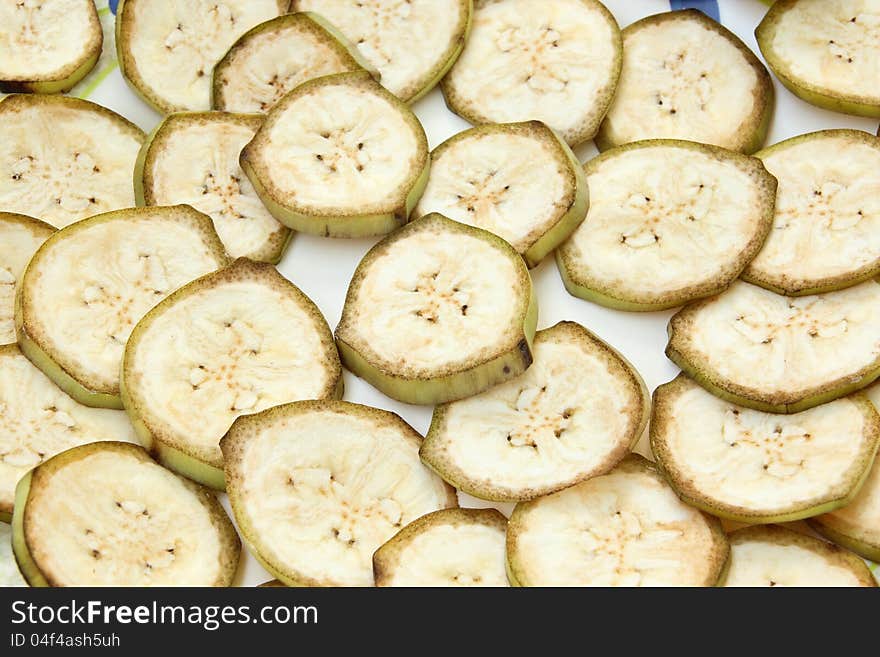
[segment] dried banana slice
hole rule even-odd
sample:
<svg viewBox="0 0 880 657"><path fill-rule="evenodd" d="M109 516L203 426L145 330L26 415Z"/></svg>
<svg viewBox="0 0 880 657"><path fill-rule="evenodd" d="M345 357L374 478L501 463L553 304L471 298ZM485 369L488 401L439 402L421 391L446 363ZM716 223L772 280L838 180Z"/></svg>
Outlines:
<svg viewBox="0 0 880 657"><path fill-rule="evenodd" d="M63 227L86 217L134 205L131 178L138 152L145 137L141 130L116 113L90 102L70 97L20 94L7 97L0 102L0 207L5 211L20 213L39 218L57 227Z"/></svg>
<svg viewBox="0 0 880 657"><path fill-rule="evenodd" d="M266 206L280 222L298 231L332 237L352 237L382 235L405 223L427 182L430 160L425 133L417 118L404 104L383 88L365 71L321 77L302 84L275 106L254 138L241 153L241 165Z"/></svg>
<svg viewBox="0 0 880 657"><path fill-rule="evenodd" d="M376 587L454 587L458 586L509 587L505 565L505 547L507 519L496 509L454 509L436 511L422 516L405 527L373 554L373 569Z"/></svg>
<svg viewBox="0 0 880 657"><path fill-rule="evenodd" d="M273 408L237 420L221 442L229 496L235 518L250 549L267 570L284 584L294 586L370 586L374 583L371 559L375 550L411 521L431 511L457 506L455 492L418 461L419 434L399 417L390 412L341 401L301 401Z"/></svg>
<svg viewBox="0 0 880 657"><path fill-rule="evenodd" d="M522 375L473 397L436 407L429 432L421 448L422 460L456 488L480 498L501 501L522 501L545 495L609 471L636 445L647 423L651 403L644 382L632 366L616 351L576 322L562 322L536 333L533 346L534 364Z"/></svg>
<svg viewBox="0 0 880 657"><path fill-rule="evenodd" d="M206 3L189 0L121 0L117 11L116 26L117 56L122 74L135 92L162 113L181 111L205 111L211 108L211 84L214 67L240 36L255 26L286 12L290 0L217 0Z"/></svg>
<svg viewBox="0 0 880 657"><path fill-rule="evenodd" d="M772 225L776 182L758 160L723 148L675 140L647 140L611 149L585 165L591 198L587 219L575 230L570 239L557 250L557 262L565 287L573 295L616 309L632 311L651 311L665 309L719 292L728 287L760 249Z"/></svg>
<svg viewBox="0 0 880 657"><path fill-rule="evenodd" d="M765 139L772 112L774 93L770 76L763 64L737 36L697 9L660 13L635 22L623 30L623 67L615 97L594 141L601 151L630 142L652 138L682 139L710 144L747 153L753 152L761 147Z"/></svg>
<svg viewBox="0 0 880 657"><path fill-rule="evenodd" d="M188 204L211 217L217 232L231 258L243 257L278 263L292 234L288 228L278 223L262 203L242 170L238 160L242 148L251 140L262 123L260 116L214 112L200 113L179 113L168 116L155 130L143 147L134 175L135 194L138 205L165 205Z"/></svg>
<svg viewBox="0 0 880 657"><path fill-rule="evenodd" d="M876 587L877 583L865 563L853 553L811 536L799 533L778 525L750 526L733 532L729 536L731 552L730 565L723 585L727 587L773 587L777 586L812 587Z"/></svg>
<svg viewBox="0 0 880 657"><path fill-rule="evenodd" d="M670 319L667 356L712 393L724 399L750 408L776 413L795 413L846 395L871 383L880 373L880 284L872 280L841 291L806 297L786 297L737 280L725 293L686 306Z"/></svg>
<svg viewBox="0 0 880 657"><path fill-rule="evenodd" d="M21 573L16 562L12 547L12 529L10 525L3 522L0 525L0 588L9 587L26 587L29 585Z"/></svg>
<svg viewBox="0 0 880 657"><path fill-rule="evenodd" d="M779 182L773 228L763 248L743 273L743 279L782 294L799 296L841 289L869 279L880 273L880 138L858 130L824 130L786 140L756 154Z"/></svg>
<svg viewBox="0 0 880 657"><path fill-rule="evenodd" d="M52 226L34 218L19 214L0 212L0 345L16 342L14 323L14 305L15 287L32 255L39 247L56 230Z"/></svg>
<svg viewBox="0 0 880 657"><path fill-rule="evenodd" d="M537 301L526 265L510 245L488 231L455 222L439 214L430 214L399 229L373 247L359 264L350 284L336 338L342 360L347 368L393 398L413 404L435 404L468 397L521 374L533 363L532 345L537 317Z"/></svg>
<svg viewBox="0 0 880 657"><path fill-rule="evenodd" d="M32 586L231 586L240 556L240 541L228 516L211 492L157 465L140 446L117 442L104 442L73 448L51 458L27 474L16 488L16 507L13 522L13 548L24 575Z"/></svg>
<svg viewBox="0 0 880 657"><path fill-rule="evenodd" d="M586 215L589 195L582 167L568 146L549 128L538 120L525 123L486 125L461 132L435 148L431 155L431 170L427 186L412 216L416 218L435 211L460 222L489 230L509 242L532 268L569 236Z"/></svg>
<svg viewBox="0 0 880 657"><path fill-rule="evenodd" d="M472 123L477 124L540 120L556 130L571 146L593 138L609 106L620 75L622 56L621 33L613 16L602 3L595 0L547 0L538 3L531 0L475 0L472 31L462 55L442 82L442 90L450 109Z"/></svg>
<svg viewBox="0 0 880 657"><path fill-rule="evenodd" d="M137 323L126 346L122 369L122 399L140 434L154 437L153 449L162 464L194 480L217 489L224 488L222 455L218 443L236 417L295 400L342 396L341 366L329 327L315 304L271 265L238 258L232 265L191 282L157 305Z"/></svg>
<svg viewBox="0 0 880 657"><path fill-rule="evenodd" d="M69 90L94 67L101 53L103 40L103 34L94 0L23 0L0 3L0 25L4 25L0 38L0 90L8 92L17 91L40 93L56 93Z"/></svg>
<svg viewBox="0 0 880 657"><path fill-rule="evenodd" d="M79 402L91 406L122 408L119 389L120 365L125 344L134 325L149 309L183 284L226 264L227 257L208 217L187 206L126 209L88 218L55 233L40 247L27 267L17 291L15 320L18 340L24 354L61 388Z"/></svg>
<svg viewBox="0 0 880 657"><path fill-rule="evenodd" d="M524 586L714 586L724 570L729 549L719 521L683 503L668 486L653 464L634 453L624 459L613 471L548 496L517 504L510 519L507 537L508 573L512 584Z"/></svg>

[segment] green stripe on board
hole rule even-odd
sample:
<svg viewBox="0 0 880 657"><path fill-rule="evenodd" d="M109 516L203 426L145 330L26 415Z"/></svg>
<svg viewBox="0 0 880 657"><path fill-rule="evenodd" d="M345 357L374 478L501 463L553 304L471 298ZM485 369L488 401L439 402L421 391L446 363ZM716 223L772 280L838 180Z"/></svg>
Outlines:
<svg viewBox="0 0 880 657"><path fill-rule="evenodd" d="M88 98L97 87L99 85L107 78L110 73L118 67L118 63L115 59L104 69L99 73L90 81L87 87L77 94L77 97L84 99Z"/></svg>

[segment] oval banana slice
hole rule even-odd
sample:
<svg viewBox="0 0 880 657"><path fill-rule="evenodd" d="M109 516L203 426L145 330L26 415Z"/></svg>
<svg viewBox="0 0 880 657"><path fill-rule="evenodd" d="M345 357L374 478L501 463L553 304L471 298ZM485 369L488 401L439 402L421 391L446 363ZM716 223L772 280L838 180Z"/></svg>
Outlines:
<svg viewBox="0 0 880 657"><path fill-rule="evenodd" d="M24 1L0 3L0 25L4 25L4 32L0 40L0 91L10 92L57 93L67 91L92 70L102 51L103 35L94 0L28 0Z"/></svg>
<svg viewBox="0 0 880 657"><path fill-rule="evenodd" d="M474 124L514 122L538 119L554 129L572 146L593 138L609 106L620 74L622 57L621 34L615 19L603 4L595 0L475 0L472 30L461 56L441 84L448 108Z"/></svg>
<svg viewBox="0 0 880 657"><path fill-rule="evenodd" d="M641 19L623 29L623 65L619 84L613 101L595 139L598 149L605 150L625 143L652 138L681 139L710 144L747 153L757 151L764 142L772 113L774 94L771 78L762 63L736 35L697 9L660 13Z"/></svg>
<svg viewBox="0 0 880 657"><path fill-rule="evenodd" d="M122 367L122 399L140 434L154 438L153 448L160 463L194 480L217 489L224 488L222 455L218 443L238 415L252 414L278 404L303 399L342 397L341 366L329 327L315 304L271 265L240 258L227 267L191 282L157 305L137 323L126 346Z"/></svg>
<svg viewBox="0 0 880 657"><path fill-rule="evenodd" d="M776 182L757 159L720 148L678 140L645 140L609 150L585 164L591 200L587 218L557 251L557 262L565 287L571 294L621 311L652 311L666 309L719 292L728 287L760 249L772 225Z"/></svg>
<svg viewBox="0 0 880 657"><path fill-rule="evenodd" d="M509 521L507 540L508 573L512 584L523 586L714 586L726 565L729 548L719 521L683 503L649 461L634 454L624 459L613 471L548 496L517 504Z"/></svg>
<svg viewBox="0 0 880 657"><path fill-rule="evenodd" d="M798 296L825 292L851 286L880 274L880 138L858 130L824 130L786 140L755 154L779 182L773 228L763 248L743 272L743 279L779 293Z"/></svg>
<svg viewBox="0 0 880 657"><path fill-rule="evenodd" d="M399 417L390 412L341 401L301 401L273 408L237 420L221 442L230 501L237 523L255 556L273 576L289 586L373 586L372 558L373 553L402 527L428 512L456 506L455 492L418 461L419 434Z"/></svg>
<svg viewBox="0 0 880 657"><path fill-rule="evenodd" d="M454 509L436 511L422 516L405 527L373 554L373 569L376 586L383 587L459 587L463 586L496 587L509 587L505 564L505 547L507 519L496 509Z"/></svg>
<svg viewBox="0 0 880 657"><path fill-rule="evenodd" d="M632 366L616 351L576 322L562 322L536 333L533 346L534 364L521 376L491 388L476 396L436 407L428 434L421 448L421 459L451 484L474 497L498 501L522 501L545 495L609 471L636 445L646 425L651 403L644 382Z"/></svg>
<svg viewBox="0 0 880 657"><path fill-rule="evenodd" d="M877 583L864 561L851 552L811 536L799 533L778 525L749 526L729 534L731 554L729 569L723 585L727 587L773 587L777 586L802 587L876 587Z"/></svg>
<svg viewBox="0 0 880 657"><path fill-rule="evenodd" d="M231 258L243 257L278 263L291 236L291 231L279 223L263 205L238 162L241 149L252 139L262 122L260 116L217 112L200 113L176 113L165 118L143 146L134 175L135 194L138 205L166 205L187 204L211 217L218 234Z"/></svg>
<svg viewBox="0 0 880 657"><path fill-rule="evenodd" d="M86 217L135 205L131 179L137 155L145 136L140 129L116 113L90 102L66 96L16 94L0 100L0 207L5 211L20 213L41 219L57 227L63 227Z"/></svg>
<svg viewBox="0 0 880 657"><path fill-rule="evenodd" d="M431 155L431 170L427 186L413 213L413 219L435 211L460 222L489 230L509 242L524 258L530 267L534 267L551 251L567 238L586 215L589 195L582 167L568 146L548 127L537 120L525 123L485 125L461 132L435 148Z"/></svg>
<svg viewBox="0 0 880 657"><path fill-rule="evenodd" d="M119 388L119 372L124 346L134 325L151 307L185 283L226 264L227 256L209 218L187 206L124 209L89 218L54 233L37 251L25 271L17 291L15 320L18 340L24 354L52 380L81 404L122 409Z"/></svg>
<svg viewBox="0 0 880 657"><path fill-rule="evenodd" d="M438 214L430 214L399 229L373 247L359 264L351 281L335 339L345 366L392 398L415 404L435 404L468 397L521 374L533 362L532 345L537 317L537 302L526 264L511 246L490 232L456 222Z"/></svg>
<svg viewBox="0 0 880 657"><path fill-rule="evenodd" d="M16 284L35 251L56 230L52 226L34 218L19 214L0 212L0 344L14 343L16 340L14 324L14 301Z"/></svg>
<svg viewBox="0 0 880 657"><path fill-rule="evenodd" d="M117 442L104 442L73 448L51 458L27 474L16 488L16 508L13 520L13 545L21 570L32 586L231 586L240 556L240 541L228 516L211 492L157 465L140 446Z"/></svg>
<svg viewBox="0 0 880 657"><path fill-rule="evenodd" d="M800 297L785 297L753 285L737 281L724 293L686 306L670 319L667 356L704 387L719 397L750 408L776 413L795 413L846 395L871 383L880 373L880 282L870 281L847 289L820 295Z"/></svg>

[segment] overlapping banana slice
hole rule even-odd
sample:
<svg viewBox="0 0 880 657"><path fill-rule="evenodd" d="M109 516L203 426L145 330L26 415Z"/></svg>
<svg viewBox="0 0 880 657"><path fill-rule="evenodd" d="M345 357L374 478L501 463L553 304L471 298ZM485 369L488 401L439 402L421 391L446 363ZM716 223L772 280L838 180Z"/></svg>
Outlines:
<svg viewBox="0 0 880 657"><path fill-rule="evenodd" d="M12 544L12 529L10 525L5 523L0 523L0 588L5 587L24 587L28 586L27 582L24 578L19 569L13 553Z"/></svg>
<svg viewBox="0 0 880 657"><path fill-rule="evenodd" d="M385 411L341 401L299 401L238 419L221 442L230 502L239 527L253 553L272 575L291 586L372 586L373 582L372 553L403 527L425 513L456 506L455 492L419 462L418 452L421 437L398 416Z"/></svg>
<svg viewBox="0 0 880 657"><path fill-rule="evenodd" d="M591 195L588 217L557 251L557 262L566 288L572 295L620 310L647 311L666 309L722 291L734 280L762 246L772 224L776 182L757 159L724 149L685 141L663 139L642 141L615 148L588 162L585 167Z"/></svg>
<svg viewBox="0 0 880 657"><path fill-rule="evenodd" d="M0 212L0 345L16 342L14 323L14 301L16 284L33 254L39 247L55 230L52 226L34 218L19 214Z"/></svg>
<svg viewBox="0 0 880 657"><path fill-rule="evenodd" d="M654 138L686 139L748 153L758 150L764 142L771 117L774 98L771 78L762 63L736 35L697 9L661 13L641 19L623 29L623 67L614 100L596 136L596 144L602 151L632 141Z"/></svg>

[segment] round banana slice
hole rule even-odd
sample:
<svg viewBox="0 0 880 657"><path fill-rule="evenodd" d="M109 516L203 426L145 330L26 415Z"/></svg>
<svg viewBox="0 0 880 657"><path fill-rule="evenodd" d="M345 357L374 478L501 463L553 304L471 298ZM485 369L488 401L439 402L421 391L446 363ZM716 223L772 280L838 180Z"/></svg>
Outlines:
<svg viewBox="0 0 880 657"><path fill-rule="evenodd" d="M458 586L509 587L505 564L505 547L507 519L496 509L445 509L422 516L405 527L373 554L373 569L376 587L454 587Z"/></svg>
<svg viewBox="0 0 880 657"><path fill-rule="evenodd" d="M14 343L16 340L14 324L14 301L16 284L33 254L46 239L54 232L55 228L39 220L23 215L0 212L0 344Z"/></svg>
<svg viewBox="0 0 880 657"><path fill-rule="evenodd" d="M650 311L665 309L720 292L728 287L760 249L772 225L776 182L757 159L723 148L675 140L647 140L615 148L589 161L585 167L592 198L586 220L575 230L570 239L557 250L557 262L565 287L572 295L619 310Z"/></svg>
<svg viewBox="0 0 880 657"><path fill-rule="evenodd" d="M241 149L252 139L262 122L260 116L214 112L200 113L179 113L168 116L155 130L143 147L134 175L135 194L138 205L166 205L187 204L211 217L215 228L229 255L278 263L291 236L291 231L279 223L263 205L238 162Z"/></svg>
<svg viewBox="0 0 880 657"><path fill-rule="evenodd" d="M13 522L13 545L21 570L32 586L231 586L240 556L240 542L232 523L213 493L157 465L140 446L117 442L104 442L72 448L41 464L22 478L16 490L16 507Z"/></svg>
<svg viewBox="0 0 880 657"><path fill-rule="evenodd" d="M547 496L517 504L509 521L507 540L508 574L512 583L521 586L714 586L723 572L729 549L719 521L683 503L668 486L652 463L632 453L611 472Z"/></svg>
<svg viewBox="0 0 880 657"><path fill-rule="evenodd" d="M536 333L533 346L534 364L522 375L473 397L437 407L421 451L422 460L458 489L479 498L500 501L522 501L545 495L609 471L636 445L647 423L650 401L643 379L619 353L580 325L573 322L562 322Z"/></svg>
<svg viewBox="0 0 880 657"><path fill-rule="evenodd" d="M723 585L727 587L876 587L877 583L864 561L851 552L811 536L799 533L778 525L749 526L729 534L731 556L729 569Z"/></svg>
<svg viewBox="0 0 880 657"><path fill-rule="evenodd" d="M67 91L92 70L102 51L103 35L94 0L25 0L0 3L0 25L4 25L0 38L0 91L19 91L39 93L57 93Z"/></svg>
<svg viewBox="0 0 880 657"><path fill-rule="evenodd" d="M786 297L737 280L725 293L686 306L670 319L667 356L704 387L721 398L750 408L776 413L795 413L846 395L871 383L880 373L880 283L871 281L840 291L805 297Z"/></svg>
<svg viewBox="0 0 880 657"><path fill-rule="evenodd" d="M683 139L750 153L762 147L769 126L774 100L772 81L764 65L737 36L697 9L660 13L635 22L623 30L623 67L615 97L595 139L598 149L604 150L630 142L653 138Z"/></svg>
<svg viewBox="0 0 880 657"><path fill-rule="evenodd" d="M824 130L786 140L756 154L779 183L775 207L774 225L763 248L743 272L743 279L782 294L798 296L841 289L872 278L880 272L880 138L858 130Z"/></svg>
<svg viewBox="0 0 880 657"><path fill-rule="evenodd" d="M528 270L522 258L504 241L490 232L456 222L438 214L431 214L405 226L375 245L358 265L351 282L335 337L345 366L394 399L415 404L436 404L468 397L521 374L533 363L532 344L537 318L537 302Z"/></svg>
<svg viewBox="0 0 880 657"><path fill-rule="evenodd" d="M257 558L271 574L289 586L370 586L374 583L371 559L375 551L402 527L428 512L456 506L455 492L419 462L418 449L421 437L398 416L390 412L341 401L299 401L238 419L221 442L231 505L241 533Z"/></svg>
<svg viewBox="0 0 880 657"><path fill-rule="evenodd" d="M168 207L139 208L116 211L89 218L58 231L45 241L29 263L17 291L15 321L18 340L24 354L61 388L79 402L91 406L122 408L119 389L120 365L125 344L134 325L150 308L185 283L226 264L227 256L209 218L186 205Z"/></svg>
<svg viewBox="0 0 880 657"><path fill-rule="evenodd" d="M460 222L489 230L509 242L532 268L569 236L586 215L589 195L582 167L568 146L549 128L538 120L525 123L486 125L460 132L433 150L429 181L412 217L416 218L435 211Z"/></svg>
<svg viewBox="0 0 880 657"><path fill-rule="evenodd" d="M359 237L386 234L405 222L427 183L430 159L425 133L417 118L403 103L383 88L365 71L320 77L302 84L276 104L253 139L241 152L241 165L266 206L280 222L298 231L330 237Z"/></svg>
<svg viewBox="0 0 880 657"><path fill-rule="evenodd" d="M302 399L339 398L342 394L341 366L329 327L315 304L271 265L238 258L232 265L191 282L157 305L137 323L126 346L122 369L122 399L140 434L154 438L153 448L160 463L194 480L217 489L224 489L223 459L218 442L239 415L252 414L278 404Z"/></svg>
<svg viewBox="0 0 880 657"><path fill-rule="evenodd" d="M442 82L443 93L450 109L472 123L477 124L540 120L555 130L572 146L593 138L610 104L620 75L622 56L621 33L613 16L599 0L475 0L472 31L461 56Z"/></svg>
<svg viewBox="0 0 880 657"><path fill-rule="evenodd" d="M145 137L141 130L116 113L90 102L66 96L19 94L6 97L0 103L0 207L5 211L20 213L39 218L57 227L63 227L86 217L135 205L131 179L138 152Z"/></svg>
<svg viewBox="0 0 880 657"><path fill-rule="evenodd" d="M317 15L304 12L293 14L286 14L257 25L239 38L213 70L213 105L215 109L233 112L256 113L267 112L287 93L304 82L325 75L355 71L369 67L352 44Z"/></svg>
<svg viewBox="0 0 880 657"><path fill-rule="evenodd" d="M24 578L16 562L12 547L12 527L4 522L0 524L0 588L7 587L27 587L28 583Z"/></svg>

